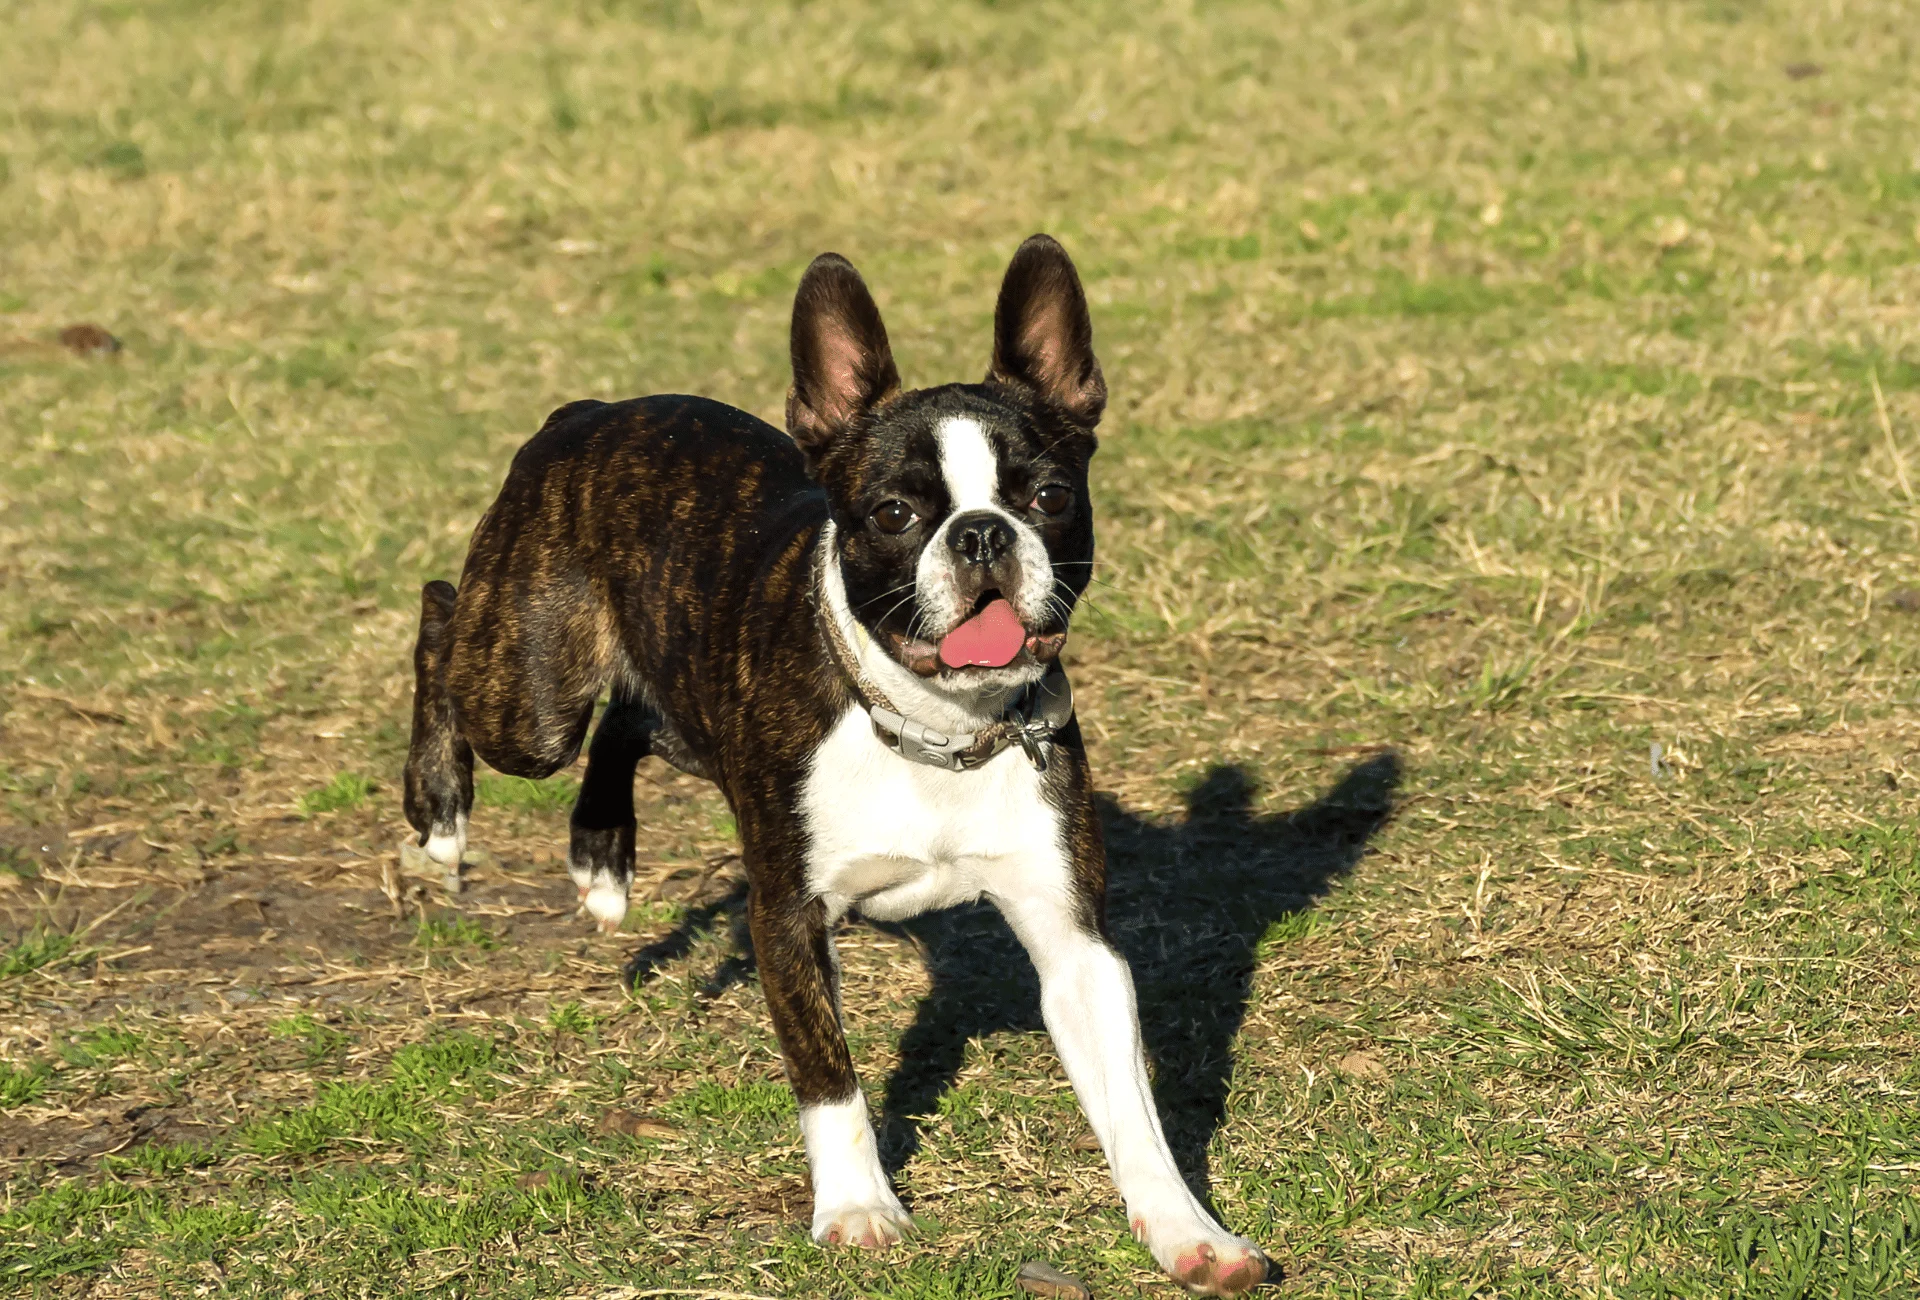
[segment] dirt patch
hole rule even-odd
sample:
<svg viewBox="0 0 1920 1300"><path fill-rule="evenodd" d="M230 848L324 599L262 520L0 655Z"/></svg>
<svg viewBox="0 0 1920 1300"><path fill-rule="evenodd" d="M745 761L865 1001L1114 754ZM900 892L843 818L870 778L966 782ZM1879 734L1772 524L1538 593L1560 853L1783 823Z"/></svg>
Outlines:
<svg viewBox="0 0 1920 1300"><path fill-rule="evenodd" d="M213 856L180 846L188 837L114 823L0 827L0 947L18 967L0 986L8 1011L0 1058L35 1095L0 1115L0 1179L82 1175L113 1154L136 1161L145 1148L214 1143L223 1132L310 1100L325 1079L357 1077L428 1024L464 1016L534 1016L586 996L617 996L629 969L654 970L664 943L682 954L679 920L689 909L722 923L739 884L739 860L724 854L643 864L626 933L605 939L579 914L551 815L489 818L488 851L466 869L460 891L401 873L400 837L372 815L313 821L276 815L251 819L240 851ZM86 1071L88 1098L62 1080L69 1070ZM668 808L685 793L665 788L651 804Z"/></svg>
<svg viewBox="0 0 1920 1300"><path fill-rule="evenodd" d="M130 1151L146 1146L168 1146L211 1141L221 1131L216 1127L195 1120L187 1111L121 1101L84 1109L68 1116L30 1121L14 1116L0 1117L0 1161L17 1166L40 1164L60 1173L80 1172L102 1156Z"/></svg>
<svg viewBox="0 0 1920 1300"><path fill-rule="evenodd" d="M797 1223L803 1221L811 1213L812 1203L811 1191L805 1180L789 1179L776 1183L768 1184L751 1193L745 1200L743 1208L750 1215Z"/></svg>

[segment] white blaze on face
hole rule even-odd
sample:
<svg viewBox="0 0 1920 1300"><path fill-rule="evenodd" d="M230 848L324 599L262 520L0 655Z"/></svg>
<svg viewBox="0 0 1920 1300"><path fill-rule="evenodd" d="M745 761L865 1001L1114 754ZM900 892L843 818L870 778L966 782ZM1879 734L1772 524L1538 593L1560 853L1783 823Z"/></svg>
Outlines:
<svg viewBox="0 0 1920 1300"><path fill-rule="evenodd" d="M1052 583L1051 562L1039 533L1003 508L998 498L1000 464L987 431L973 418L953 417L941 421L934 429L941 469L951 503L948 519L924 545L915 573L919 602L925 614L924 633L936 640L964 620L972 610L958 590L955 555L947 541L952 518L971 511L988 510L1000 516L1014 536L1014 577L1002 592L1022 620L1031 626L1043 620Z"/></svg>
<svg viewBox="0 0 1920 1300"><path fill-rule="evenodd" d="M951 497L953 514L978 509L996 509L999 465L986 432L977 421L967 418L951 418L941 422L935 429L942 474Z"/></svg>

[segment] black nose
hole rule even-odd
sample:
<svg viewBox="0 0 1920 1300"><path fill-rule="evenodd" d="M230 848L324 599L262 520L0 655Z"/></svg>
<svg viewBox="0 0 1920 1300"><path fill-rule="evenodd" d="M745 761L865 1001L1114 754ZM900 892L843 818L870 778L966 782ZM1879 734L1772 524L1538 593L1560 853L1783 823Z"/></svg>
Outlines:
<svg viewBox="0 0 1920 1300"><path fill-rule="evenodd" d="M968 512L955 517L948 526L947 541L949 548L966 563L989 567L1000 557L1011 551L1015 539L1003 516L990 511L981 510Z"/></svg>

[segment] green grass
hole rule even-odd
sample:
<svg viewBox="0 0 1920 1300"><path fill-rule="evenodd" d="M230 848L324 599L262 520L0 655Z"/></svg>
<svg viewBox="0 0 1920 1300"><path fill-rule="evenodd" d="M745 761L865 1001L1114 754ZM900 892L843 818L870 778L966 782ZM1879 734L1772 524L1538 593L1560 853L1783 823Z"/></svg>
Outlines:
<svg viewBox="0 0 1920 1300"><path fill-rule="evenodd" d="M17 941L0 953L0 979L24 975L59 962L75 958L80 941L76 935L38 928Z"/></svg>
<svg viewBox="0 0 1920 1300"><path fill-rule="evenodd" d="M555 1032L582 1035L590 1034L597 1023L597 1017L577 1002L566 1002L552 1008L548 1014L548 1024Z"/></svg>
<svg viewBox="0 0 1920 1300"><path fill-rule="evenodd" d="M476 777L475 788L476 803L483 806L534 813L570 810L579 792L579 783L570 777L558 776L539 781L482 772Z"/></svg>
<svg viewBox="0 0 1920 1300"><path fill-rule="evenodd" d="M45 1066L37 1063L22 1066L0 1061L0 1109L12 1109L36 1100L44 1094L48 1086L48 1072Z"/></svg>
<svg viewBox="0 0 1920 1300"><path fill-rule="evenodd" d="M458 1033L405 1048L394 1054L384 1080L323 1083L313 1102L248 1126L235 1139L241 1149L261 1157L299 1158L316 1156L345 1144L428 1148L440 1132L443 1120L425 1107L465 1087L484 1091L488 1085L482 1072L495 1059L495 1045L469 1034Z"/></svg>
<svg viewBox="0 0 1920 1300"><path fill-rule="evenodd" d="M137 1173L160 1179L175 1177L187 1171L214 1164L220 1153L206 1146L192 1143L166 1145L148 1145L136 1147L126 1154L106 1157L102 1166L109 1171L122 1174Z"/></svg>
<svg viewBox="0 0 1920 1300"><path fill-rule="evenodd" d="M276 1037L298 1042L304 1049L309 1061L317 1064L337 1054L351 1042L351 1036L334 1027L316 1020L310 1013L298 1013L275 1022L269 1026L269 1032Z"/></svg>
<svg viewBox="0 0 1920 1300"><path fill-rule="evenodd" d="M743 1123L764 1126L771 1121L787 1119L796 1113L792 1092L783 1083L759 1082L726 1087L704 1079L693 1090L677 1100L675 1111L693 1119L716 1121L722 1124Z"/></svg>
<svg viewBox="0 0 1920 1300"><path fill-rule="evenodd" d="M92 1028L74 1036L63 1048L63 1054L70 1064L84 1067L106 1066L141 1054L147 1045L146 1036L135 1030L112 1024L104 1024Z"/></svg>
<svg viewBox="0 0 1920 1300"><path fill-rule="evenodd" d="M429 950L470 948L484 950L499 946L498 936L470 918L458 916L436 916L423 918L417 926L413 941L416 946Z"/></svg>
<svg viewBox="0 0 1920 1300"><path fill-rule="evenodd" d="M349 772L340 772L325 786L311 791L301 796L296 805L300 812L309 816L317 814L357 808L365 803L376 787L372 779Z"/></svg>
<svg viewBox="0 0 1920 1300"><path fill-rule="evenodd" d="M850 1044L915 1216L941 1229L884 1258L820 1251L804 1239L804 1161L774 1042L725 906L640 898L617 944L575 925L558 859L579 777L477 776L475 893L426 902L380 873L399 831L419 584L452 578L515 449L561 401L684 390L781 418L791 289L812 255L837 249L869 276L910 384L979 376L997 276L1023 235L1057 233L1083 268L1112 404L1093 469L1102 562L1068 654L1110 831L1113 931L1133 961L1169 1133L1229 1225L1274 1247L1298 1296L1791 1297L1920 1293L1915 1040L1920 532L1920 99L1903 1L1242 5L538 3L517 10L243 3L24 4L0 47L0 709L1 1106L36 1154L1 1157L0 1275L27 1293L569 1296L638 1291L1001 1298L1021 1260L1043 1253L1109 1295L1172 1295L1134 1243L1038 1021L1025 960L994 921L970 914L842 934ZM637 785L642 891L735 847L724 800L649 763ZM70 357L52 340L91 319L125 342L113 359ZM108 1126L124 1148L60 1164L67 1126ZM1377 781L1350 779L1389 744L1401 755L1391 823ZM672 1123L640 1143L599 1126L610 1107ZM654 963L630 997L620 973L636 949ZM135 826L152 854L105 856Z"/></svg>

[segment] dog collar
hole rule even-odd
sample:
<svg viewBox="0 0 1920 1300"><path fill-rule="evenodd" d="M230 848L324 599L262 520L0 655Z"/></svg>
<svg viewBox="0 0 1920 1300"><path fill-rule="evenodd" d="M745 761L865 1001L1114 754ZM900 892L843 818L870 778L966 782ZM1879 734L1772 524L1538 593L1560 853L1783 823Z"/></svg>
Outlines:
<svg viewBox="0 0 1920 1300"><path fill-rule="evenodd" d="M1075 715L1071 687L1064 670L1056 660L1038 682L1027 685L1011 699L999 720L979 731L950 735L906 716L865 674L828 601L825 586L825 566L830 558L823 544L816 569L816 598L830 654L870 717L877 739L909 761L957 772L976 769L1017 743L1037 772L1047 771L1049 746ZM865 642L864 630L855 621L855 635Z"/></svg>
<svg viewBox="0 0 1920 1300"><path fill-rule="evenodd" d="M1056 663L1040 681L1026 686L1013 699L999 721L981 731L949 736L877 703L865 703L877 735L894 750L912 761L956 771L967 771L979 766L1017 743L1037 772L1047 770L1047 747L1074 716L1071 689L1065 673Z"/></svg>

